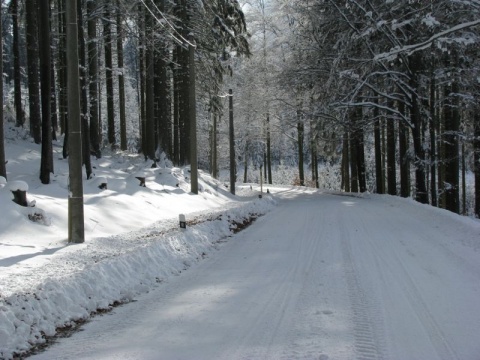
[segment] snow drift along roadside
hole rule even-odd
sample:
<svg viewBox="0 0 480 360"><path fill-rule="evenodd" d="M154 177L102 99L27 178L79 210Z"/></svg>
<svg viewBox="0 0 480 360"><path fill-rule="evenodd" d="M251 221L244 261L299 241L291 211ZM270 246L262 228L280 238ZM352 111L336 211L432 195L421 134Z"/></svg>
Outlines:
<svg viewBox="0 0 480 360"><path fill-rule="evenodd" d="M0 359L10 359L46 342L48 337L54 336L59 328L71 326L80 321L86 320L99 310L108 309L114 304L132 301L136 295L147 292L153 287L169 278L182 272L217 248L220 242L232 233L232 224L241 223L253 216L263 215L276 203L271 196L266 196L262 199L242 203L225 211L215 211L197 217L199 223L184 230L166 230L160 222L151 228L109 238L97 239L86 244L68 246L67 251L57 254L36 271L49 273L49 277L39 276L37 281L29 279L30 289L1 296L0 301Z"/></svg>

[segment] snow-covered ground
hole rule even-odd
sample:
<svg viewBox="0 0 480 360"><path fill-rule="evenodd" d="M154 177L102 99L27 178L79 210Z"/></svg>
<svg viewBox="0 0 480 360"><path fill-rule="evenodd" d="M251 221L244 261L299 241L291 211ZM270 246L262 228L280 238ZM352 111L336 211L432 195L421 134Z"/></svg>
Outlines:
<svg viewBox="0 0 480 360"><path fill-rule="evenodd" d="M362 198L315 192L310 193L292 189L278 192L279 205L247 229L232 237L216 252L210 253L204 261L177 277L171 277L153 287L150 292L136 297L137 301L118 308L106 316L97 317L68 339L64 339L33 359L227 359L316 359L477 360L480 354L478 335L480 331L480 225L475 221L395 197L370 195Z"/></svg>
<svg viewBox="0 0 480 360"><path fill-rule="evenodd" d="M233 198L224 185L201 172L199 195L191 195L190 190L188 169L173 168L164 160L158 168L151 169L151 162L129 154L106 154L98 161L92 158L95 178L84 181L85 225L86 243L75 245L67 243L68 206L68 161L62 159L60 142L54 148L55 173L51 177L51 184L42 186L39 177L41 147L29 141L24 129L6 128L7 183L0 182L0 359L6 359L29 350L32 346L44 343L46 338L55 334L58 328L65 328L87 319L96 311L109 308L116 303L129 301L172 276L177 275L194 263L208 256L230 233L235 221L241 223L252 214L262 215L275 205L271 197L258 198L258 192L247 187L238 191L242 196ZM23 207L14 203L10 187L16 183L28 187L27 200L33 207ZM185 214L188 225L186 230L179 230L179 214ZM146 176L146 187L139 187L138 175ZM108 189L101 190L98 186L106 180Z"/></svg>
<svg viewBox="0 0 480 360"><path fill-rule="evenodd" d="M0 219L0 357L8 359L53 335L60 328L86 320L79 330L31 358L38 359L365 359L479 360L480 353L480 225L478 221L397 197L333 193L289 187L270 187L271 194L258 199L256 186L239 186L235 199L222 184L202 173L200 195L188 194L188 173L165 165L153 170L141 159L125 155L106 155L95 163L96 178L85 182L86 243L68 246L66 239L66 160L58 160L60 148L56 148L56 171L52 185L41 185L37 179L39 150L36 145L11 142L7 148L9 181L22 180L29 184L28 199L37 201L34 208L23 208L12 202L8 184L0 189L2 212ZM236 234L230 231L233 221L240 223L252 214L263 215L249 228ZM41 209L45 222L31 222L27 215L35 208ZM139 187L134 175L140 172L149 172L146 189ZM117 302L129 302L103 315L91 318L91 314L100 309L108 309ZM178 213L186 213L189 224L186 230L178 229ZM100 190L94 182L107 177L108 190Z"/></svg>

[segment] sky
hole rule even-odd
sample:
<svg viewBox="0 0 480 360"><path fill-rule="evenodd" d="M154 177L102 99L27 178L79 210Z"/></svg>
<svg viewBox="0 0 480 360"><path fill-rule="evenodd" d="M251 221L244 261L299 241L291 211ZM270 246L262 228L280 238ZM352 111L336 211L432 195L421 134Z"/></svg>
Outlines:
<svg viewBox="0 0 480 360"><path fill-rule="evenodd" d="M51 341L57 330L85 322L71 337L58 340L44 352L40 352L32 359L308 359L451 359L474 360L479 358L480 308L480 221L405 199L385 195L340 193L283 185L269 186L270 193L260 198L257 184L238 184L235 198L224 185L201 171L199 196L189 193L188 170L168 166L166 161L154 170L141 157L123 153L107 154L94 162L95 178L84 181L86 238L83 244L67 244L67 161L61 158L61 144L54 145L55 172L50 185L42 185L38 179L40 148L20 129L8 128L6 149L8 181L0 187L0 358L6 359ZM34 206L22 207L13 202L10 187L16 180L28 184L27 199ZM236 234L232 233L233 222L241 223L252 215L259 218L250 227ZM186 214L188 224L185 230L179 229L178 216ZM140 187L135 175L147 174L146 188ZM98 189L98 181L107 178L107 190ZM107 316L92 316L101 310L110 310Z"/></svg>

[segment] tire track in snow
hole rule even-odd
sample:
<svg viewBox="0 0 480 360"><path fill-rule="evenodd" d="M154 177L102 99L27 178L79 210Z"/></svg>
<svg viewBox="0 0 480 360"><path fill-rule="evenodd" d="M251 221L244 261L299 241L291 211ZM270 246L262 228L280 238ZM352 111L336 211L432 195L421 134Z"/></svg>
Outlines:
<svg viewBox="0 0 480 360"><path fill-rule="evenodd" d="M450 345L448 341L422 297L412 278L405 267L396 254L394 254L393 259L394 260L397 273L402 272L403 276L396 279L402 287L406 296L417 316L420 320L430 338L430 339L439 358L446 360L460 360ZM389 263L389 267L393 267L393 263Z"/></svg>
<svg viewBox="0 0 480 360"><path fill-rule="evenodd" d="M397 253L396 242L405 247L406 245L396 236L389 235L388 242L369 232L370 224L361 221L362 230L367 234L364 238L368 244L368 249L374 257L381 277L384 278L384 284L390 283L398 284L401 290L403 295L409 303L411 308L420 322L429 338L435 352L439 359L446 360L457 360L459 359L423 298L409 271ZM389 217L384 219L387 220L386 226L391 230L390 234L400 234L404 233L404 229L402 225L391 221ZM368 205L362 209L364 214L367 213L369 218L373 219L382 217L376 208L374 211ZM436 246L441 246L444 251L449 255L449 259L458 261L455 255L442 246L436 243ZM433 246L431 239L423 238L423 240L429 243ZM403 226L409 226L405 223ZM388 247L384 244L389 244Z"/></svg>
<svg viewBox="0 0 480 360"><path fill-rule="evenodd" d="M314 207L307 211L307 205L300 210L304 212L300 218L303 223L297 225L297 229L302 230L297 233L298 242L300 246L297 258L297 263L302 263L301 273L299 273L297 281L301 283L301 290L295 307L295 311L298 315L292 327L289 331L291 340L284 348L278 359L286 360L297 359L314 359L327 360L330 358L323 351L320 341L321 320L320 316L331 316L333 312L326 310L322 312L317 309L320 305L318 298L319 288L311 285L318 282L322 273L320 269L324 266L324 256L325 244L324 239L325 219L316 217ZM303 335L298 336L299 333Z"/></svg>
<svg viewBox="0 0 480 360"><path fill-rule="evenodd" d="M371 248L377 259L383 263L382 270L387 270L394 279L396 283L400 285L404 295L407 299L416 315L429 337L435 351L439 359L448 360L457 360L459 359L452 347L450 345L447 339L429 308L423 299L420 292L408 270L395 251L391 251L394 247L390 247L388 252L375 245L370 240ZM402 232L395 224L389 223L396 234ZM392 239L389 243L395 242L396 239Z"/></svg>
<svg viewBox="0 0 480 360"><path fill-rule="evenodd" d="M357 360L384 360L388 358L385 345L384 334L381 314L376 309L380 309L378 300L376 300L372 291L367 291L368 287L363 283L361 283L357 274L358 272L355 266L350 242L351 238L345 229L349 228L343 224L343 218L341 218L341 247L344 260L345 273L348 290L353 316L353 328L354 332L353 337L355 351L357 354Z"/></svg>
<svg viewBox="0 0 480 360"><path fill-rule="evenodd" d="M308 222L307 217L303 218L304 226L297 224L294 228L290 227L292 239L296 237L300 241L290 243L282 251L287 251L296 259L285 263L285 267L281 268L281 273L276 267L275 274L265 274L265 277L274 280L264 289L263 300L256 309L252 309L255 319L250 326L253 329L266 329L260 335L258 331L249 331L244 333L238 343L236 351L228 355L230 359L277 359L281 357L282 347L288 332L292 325L292 320L289 316L294 310L303 287L298 285L305 282L304 276L308 271L316 253L317 242L299 235L294 229L309 229L304 225Z"/></svg>

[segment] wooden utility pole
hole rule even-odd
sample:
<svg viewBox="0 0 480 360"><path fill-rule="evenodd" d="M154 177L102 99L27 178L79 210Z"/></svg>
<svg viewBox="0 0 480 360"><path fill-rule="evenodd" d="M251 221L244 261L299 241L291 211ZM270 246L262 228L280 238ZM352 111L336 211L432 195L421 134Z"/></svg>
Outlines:
<svg viewBox="0 0 480 360"><path fill-rule="evenodd" d="M234 134L233 111L233 93L232 89L229 89L229 132L230 154L230 184L231 194L235 195L236 171L235 155L234 138Z"/></svg>
<svg viewBox="0 0 480 360"><path fill-rule="evenodd" d="M198 195L198 161L197 157L196 116L196 104L195 81L195 49L196 47L193 35L188 36L189 44L189 99L190 145L190 154L191 176L191 192Z"/></svg>
<svg viewBox="0 0 480 360"><path fill-rule="evenodd" d="M67 85L68 102L69 162L69 188L68 211L68 243L84 243L84 219L82 171L82 147L80 105L79 57L78 56L78 35L76 5L76 0L66 0L67 48Z"/></svg>

